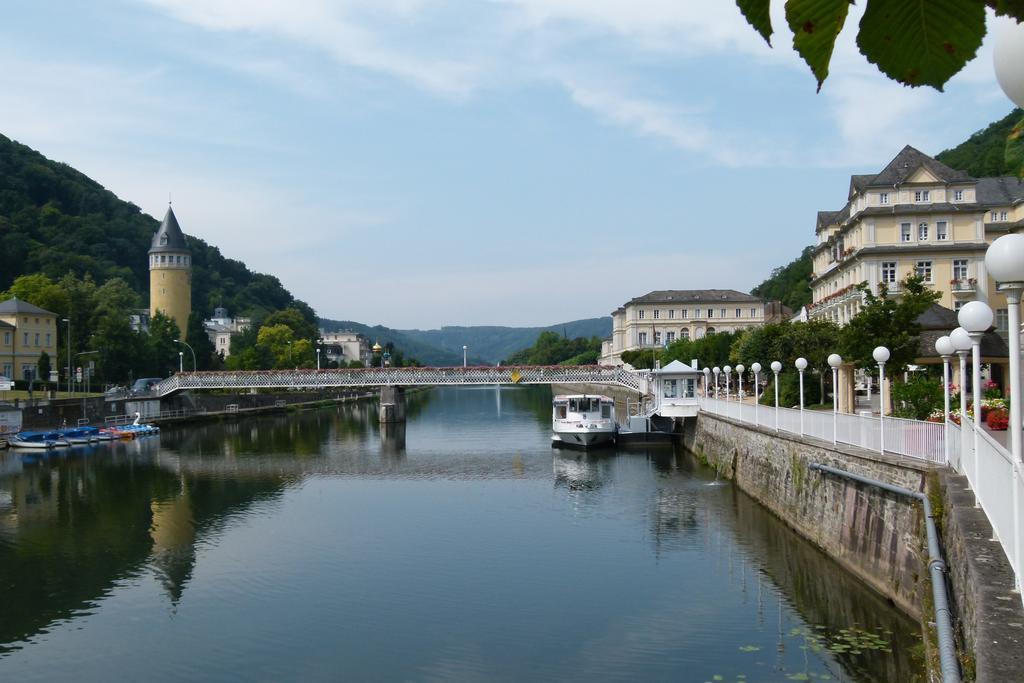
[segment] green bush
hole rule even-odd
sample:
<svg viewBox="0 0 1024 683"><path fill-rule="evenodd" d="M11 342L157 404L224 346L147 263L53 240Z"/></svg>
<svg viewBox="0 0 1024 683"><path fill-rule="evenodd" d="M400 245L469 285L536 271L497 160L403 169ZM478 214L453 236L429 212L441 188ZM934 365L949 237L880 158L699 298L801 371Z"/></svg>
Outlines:
<svg viewBox="0 0 1024 683"><path fill-rule="evenodd" d="M942 381L921 375L915 375L906 383L897 382L892 384L891 391L893 410L893 415L904 418L921 420L925 420L936 408L941 412L943 405Z"/></svg>

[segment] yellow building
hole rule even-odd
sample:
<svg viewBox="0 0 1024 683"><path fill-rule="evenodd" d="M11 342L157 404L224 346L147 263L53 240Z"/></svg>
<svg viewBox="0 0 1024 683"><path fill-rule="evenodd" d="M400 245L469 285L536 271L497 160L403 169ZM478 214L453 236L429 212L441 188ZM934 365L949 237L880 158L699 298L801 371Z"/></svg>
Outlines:
<svg viewBox="0 0 1024 683"><path fill-rule="evenodd" d="M34 305L14 297L0 303L0 375L14 379L49 379L38 376L38 363L41 353L45 351L50 356L52 368L56 369L58 364L57 351L57 315Z"/></svg>
<svg viewBox="0 0 1024 683"><path fill-rule="evenodd" d="M997 331L1005 335L1008 325L1006 300L985 271L984 257L988 244L1002 234L1024 229L1024 184L1014 177L971 178L907 145L880 173L851 176L847 204L838 211L819 211L816 228L817 242L813 252L812 301L807 314L812 318L826 318L845 325L860 309L862 296L854 286L865 281L877 295L880 283L898 295L899 284L908 274L917 274L942 297L936 303L956 311L967 301L978 299L987 302L995 312Z"/></svg>
<svg viewBox="0 0 1024 683"><path fill-rule="evenodd" d="M149 257L150 281L150 317L159 311L173 319L177 323L182 340L187 333L188 321L191 311L191 253L171 207L169 207L159 228L153 237Z"/></svg>

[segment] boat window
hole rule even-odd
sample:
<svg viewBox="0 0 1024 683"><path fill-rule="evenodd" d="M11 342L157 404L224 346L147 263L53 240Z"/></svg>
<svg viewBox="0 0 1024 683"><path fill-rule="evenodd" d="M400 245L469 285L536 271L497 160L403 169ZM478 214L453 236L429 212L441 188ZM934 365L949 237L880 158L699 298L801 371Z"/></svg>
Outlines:
<svg viewBox="0 0 1024 683"><path fill-rule="evenodd" d="M663 380L663 398L677 398L677 380L672 379L670 380Z"/></svg>
<svg viewBox="0 0 1024 683"><path fill-rule="evenodd" d="M696 394L695 393L695 379L687 379L686 381L685 398L694 398Z"/></svg>
<svg viewBox="0 0 1024 683"><path fill-rule="evenodd" d="M601 417L607 419L611 417L611 413L612 405L608 403L601 404Z"/></svg>
<svg viewBox="0 0 1024 683"><path fill-rule="evenodd" d="M564 404L559 404L555 406L555 415L556 419L565 419L567 415L567 406Z"/></svg>

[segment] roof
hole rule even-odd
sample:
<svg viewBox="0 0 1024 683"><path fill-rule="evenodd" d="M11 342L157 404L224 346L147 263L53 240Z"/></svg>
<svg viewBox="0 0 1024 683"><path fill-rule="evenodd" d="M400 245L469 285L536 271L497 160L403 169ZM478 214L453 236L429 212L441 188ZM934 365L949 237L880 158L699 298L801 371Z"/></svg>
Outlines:
<svg viewBox="0 0 1024 683"><path fill-rule="evenodd" d="M670 375L691 374L698 375L702 372L687 365L678 360L674 360L667 365L659 369L653 371L654 374L663 375Z"/></svg>
<svg viewBox="0 0 1024 683"><path fill-rule="evenodd" d="M185 237L181 230L172 208L169 206L162 222L152 239L151 247L149 253L190 251Z"/></svg>
<svg viewBox="0 0 1024 683"><path fill-rule="evenodd" d="M932 304L930 308L919 316L916 321L921 327L918 352L920 358L937 358L938 354L934 347L937 339L948 334L959 325L956 312L937 304ZM1009 350L1006 341L995 332L990 330L982 337L981 346L981 356L991 358L1009 357Z"/></svg>
<svg viewBox="0 0 1024 683"><path fill-rule="evenodd" d="M854 194L862 192L871 182L875 176L874 174L851 175L850 188L848 199L853 197Z"/></svg>
<svg viewBox="0 0 1024 683"><path fill-rule="evenodd" d="M11 324L4 321L0 320L0 329L16 329L14 325Z"/></svg>
<svg viewBox="0 0 1024 683"><path fill-rule="evenodd" d="M987 205L1007 205L1024 201L1024 181L1018 178L1010 176L1008 177L1001 177L979 178L976 187L976 200L978 204Z"/></svg>
<svg viewBox="0 0 1024 683"><path fill-rule="evenodd" d="M19 299L17 297L13 297L0 303L0 315L5 314L20 314L24 313L41 314L56 316L56 314Z"/></svg>
<svg viewBox="0 0 1024 683"><path fill-rule="evenodd" d="M963 171L957 171L912 147L907 144L882 171L864 185L865 187L872 186L894 186L906 182L908 178L920 168L924 168L941 181L952 183L959 182L971 182L973 178Z"/></svg>
<svg viewBox="0 0 1024 683"><path fill-rule="evenodd" d="M683 303L706 302L762 302L761 298L730 289L705 289L701 290L656 290L630 300L626 305L638 304Z"/></svg>

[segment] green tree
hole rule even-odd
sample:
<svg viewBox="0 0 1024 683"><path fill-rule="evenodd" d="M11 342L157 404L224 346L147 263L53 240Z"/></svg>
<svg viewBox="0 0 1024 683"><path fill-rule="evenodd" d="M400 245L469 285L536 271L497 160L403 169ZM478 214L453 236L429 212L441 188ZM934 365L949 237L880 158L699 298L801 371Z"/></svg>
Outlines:
<svg viewBox="0 0 1024 683"><path fill-rule="evenodd" d="M257 346L267 350L273 359L273 368L286 368L292 365L291 347L295 340L295 336L292 329L284 323L270 325L264 324L260 329L257 336Z"/></svg>
<svg viewBox="0 0 1024 683"><path fill-rule="evenodd" d="M262 322L262 326L271 327L281 325L287 326L292 331L293 339L304 339L313 340L317 338L317 330L315 322L309 321L297 307L290 307L283 310L276 311L266 316Z"/></svg>
<svg viewBox="0 0 1024 683"><path fill-rule="evenodd" d="M898 298L891 295L884 284L879 285L879 295L874 295L866 283L860 283L857 287L864 295L864 302L861 309L840 332L841 355L848 361L863 369L871 369L877 366L872 355L874 348L885 345L890 351L889 367L895 371L913 363L918 353L920 327L916 319L940 298L940 294L929 289L920 277L910 275L901 284L901 292Z"/></svg>
<svg viewBox="0 0 1024 683"><path fill-rule="evenodd" d="M43 274L35 274L18 276L8 290L0 294L0 300L7 300L12 296L54 313L61 317L66 316L70 306L70 301L66 293L59 285Z"/></svg>
<svg viewBox="0 0 1024 683"><path fill-rule="evenodd" d="M145 368L147 376L168 376L173 372L177 371L179 366L179 351L181 347L173 341L179 337L178 327L174 320L159 311L150 320L148 335L145 340L145 354L147 362Z"/></svg>
<svg viewBox="0 0 1024 683"><path fill-rule="evenodd" d="M189 316L186 340L195 353L197 370L211 370L218 361L214 345L203 326L203 317L198 311L193 311Z"/></svg>
<svg viewBox="0 0 1024 683"><path fill-rule="evenodd" d="M920 420L926 420L935 408L942 412L944 399L941 379L932 378L920 373L912 373L911 378L906 383L900 382L892 384L892 392L893 414L898 417Z"/></svg>
<svg viewBox="0 0 1024 683"><path fill-rule="evenodd" d="M810 303L812 299L812 295L810 287L810 278L812 271L812 247L808 246L802 250L801 255L786 265L774 269L768 279L752 289L751 294L766 300L779 300L783 304L795 311Z"/></svg>
<svg viewBox="0 0 1024 683"><path fill-rule="evenodd" d="M48 382L51 369L51 362L49 354L45 351L42 351L37 362L38 375L40 380L44 382Z"/></svg>

